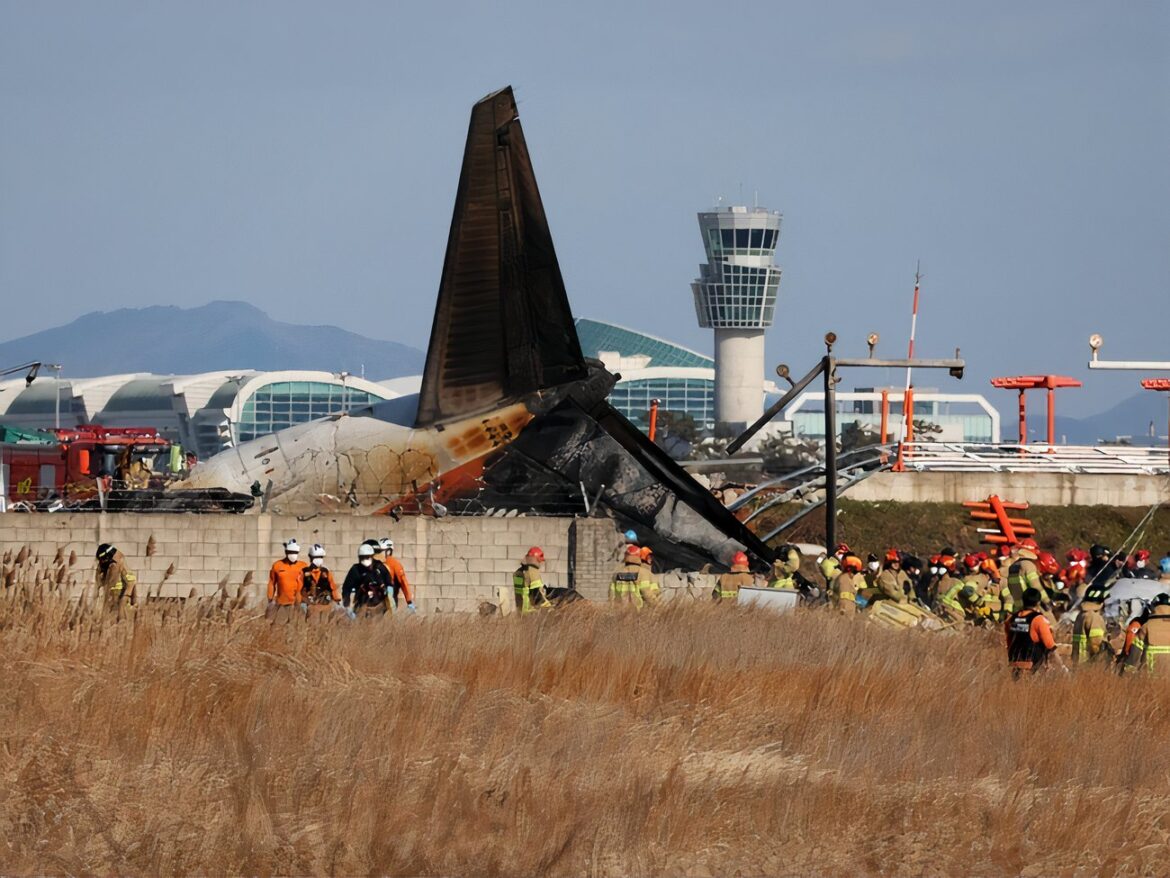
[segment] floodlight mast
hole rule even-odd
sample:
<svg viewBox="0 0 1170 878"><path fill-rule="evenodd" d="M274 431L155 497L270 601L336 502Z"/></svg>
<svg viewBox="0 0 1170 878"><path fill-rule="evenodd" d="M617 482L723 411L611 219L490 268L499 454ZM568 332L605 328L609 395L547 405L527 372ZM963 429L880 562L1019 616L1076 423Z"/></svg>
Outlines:
<svg viewBox="0 0 1170 878"><path fill-rule="evenodd" d="M1093 369L1138 371L1170 371L1170 361L1121 361L1099 360L1098 354L1103 345L1103 337L1098 333L1093 333L1088 340L1091 351L1091 357L1087 367ZM1170 379L1154 378L1141 380L1141 386L1145 389L1160 391L1170 391ZM1170 458L1170 421L1168 421L1168 458Z"/></svg>
<svg viewBox="0 0 1170 878"><path fill-rule="evenodd" d="M825 334L826 354L813 369L795 383L790 380L788 366L783 364L777 367L777 374L793 386L778 401L768 408L760 418L728 445L725 453L729 456L737 452L761 429L784 409L819 375L823 376L825 393L825 448L826 508L825 535L826 547L831 550L836 544L837 490L836 408L835 387L840 380L836 373L837 367L908 368L946 369L953 378L962 379L966 362L959 357L958 348L954 359L880 359L872 356L879 337L874 333L868 337L869 356L865 358L836 358L832 352L837 336L833 331Z"/></svg>

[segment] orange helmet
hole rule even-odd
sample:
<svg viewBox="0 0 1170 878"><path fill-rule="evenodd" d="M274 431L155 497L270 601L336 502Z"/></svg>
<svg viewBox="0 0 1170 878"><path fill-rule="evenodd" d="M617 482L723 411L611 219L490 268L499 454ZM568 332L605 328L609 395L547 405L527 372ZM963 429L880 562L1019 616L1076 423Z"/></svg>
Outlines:
<svg viewBox="0 0 1170 878"><path fill-rule="evenodd" d="M543 563L545 559L544 551L538 546L533 546L528 551L526 557L531 557Z"/></svg>
<svg viewBox="0 0 1170 878"><path fill-rule="evenodd" d="M642 561L645 562L651 558L653 554L652 550L649 546L645 546L640 548L640 556Z"/></svg>
<svg viewBox="0 0 1170 878"><path fill-rule="evenodd" d="M940 567L949 570L954 570L956 560L954 556L947 554L938 556L937 562Z"/></svg>
<svg viewBox="0 0 1170 878"><path fill-rule="evenodd" d="M864 566L862 560L858 556L851 554L846 554L841 563L842 567L845 571L857 573L862 571Z"/></svg>
<svg viewBox="0 0 1170 878"><path fill-rule="evenodd" d="M900 562L901 558L899 551L895 548L889 548L885 554L885 560L887 563Z"/></svg>
<svg viewBox="0 0 1170 878"><path fill-rule="evenodd" d="M747 554L741 551L734 554L732 558L732 566L748 566L748 559Z"/></svg>
<svg viewBox="0 0 1170 878"><path fill-rule="evenodd" d="M984 558L980 563L980 570L990 576L991 578L998 579L1000 575L1000 571L995 561L990 558Z"/></svg>
<svg viewBox="0 0 1170 878"><path fill-rule="evenodd" d="M1037 562L1040 572L1049 575L1055 575L1059 572L1060 568L1059 564L1054 556L1048 552L1039 552L1037 556Z"/></svg>

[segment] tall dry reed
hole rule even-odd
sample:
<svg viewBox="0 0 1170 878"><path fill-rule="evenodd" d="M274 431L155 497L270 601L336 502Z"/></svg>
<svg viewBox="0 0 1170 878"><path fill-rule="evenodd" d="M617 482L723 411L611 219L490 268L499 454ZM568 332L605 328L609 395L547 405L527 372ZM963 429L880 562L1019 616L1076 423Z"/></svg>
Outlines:
<svg viewBox="0 0 1170 878"><path fill-rule="evenodd" d="M151 602L120 623L93 605L69 603L43 581L38 588L9 587L0 594L0 651L6 675L0 691L0 870L7 873L634 875L651 874L1151 874L1167 870L1170 838L1170 686L1096 671L1011 683L998 637L982 631L953 636L881 631L820 612L785 616L687 603L639 614L583 605L527 618L399 618L377 623L274 626L225 599L177 606Z"/></svg>

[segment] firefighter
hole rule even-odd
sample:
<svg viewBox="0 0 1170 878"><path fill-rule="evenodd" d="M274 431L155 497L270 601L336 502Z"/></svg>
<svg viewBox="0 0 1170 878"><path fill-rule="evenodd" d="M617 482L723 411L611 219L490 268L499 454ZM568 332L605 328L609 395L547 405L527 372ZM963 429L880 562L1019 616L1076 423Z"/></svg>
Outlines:
<svg viewBox="0 0 1170 878"><path fill-rule="evenodd" d="M801 564L801 554L795 546L789 545L782 545L778 551L776 560L773 565L772 576L768 583L768 588L779 588L796 590L798 586L796 575L799 571Z"/></svg>
<svg viewBox="0 0 1170 878"><path fill-rule="evenodd" d="M641 574L638 584L638 592L641 603L651 606L658 604L660 594L660 588L653 570L653 551L648 545L640 548Z"/></svg>
<svg viewBox="0 0 1170 878"><path fill-rule="evenodd" d="M1150 617L1152 608L1150 602L1143 602L1142 608L1128 623L1125 630L1123 644L1116 658L1117 663L1121 666L1120 670L1124 672L1136 638L1142 627Z"/></svg>
<svg viewBox="0 0 1170 878"><path fill-rule="evenodd" d="M623 558L612 576L610 587L610 603L625 604L640 606L641 602L639 584L642 574L642 564L639 547L635 544L631 543L626 545Z"/></svg>
<svg viewBox="0 0 1170 878"><path fill-rule="evenodd" d="M990 618L997 622L1003 622L1011 611L1005 607L1010 606L1010 593L1002 581L1002 574L995 560L985 553L980 553L980 570L987 578L983 599L983 605L987 608Z"/></svg>
<svg viewBox="0 0 1170 878"><path fill-rule="evenodd" d="M1041 607L1047 603L1047 596L1043 589L1038 568L1036 564L1039 548L1033 539L1027 537L1017 545L1014 557L1007 566L1008 574L1007 583L1012 599L1013 607L1020 605L1023 589L1034 588L1041 592Z"/></svg>
<svg viewBox="0 0 1170 878"><path fill-rule="evenodd" d="M1126 575L1131 578L1151 580L1157 580L1159 577L1158 572L1148 565L1151 553L1145 549L1140 549L1133 554L1131 561L1131 566L1127 566Z"/></svg>
<svg viewBox="0 0 1170 878"><path fill-rule="evenodd" d="M1151 601L1149 617L1139 630L1134 640L1133 647L1127 660L1127 666L1133 668L1143 668L1158 677L1170 678L1170 594L1161 593Z"/></svg>
<svg viewBox="0 0 1170 878"><path fill-rule="evenodd" d="M270 615L274 623L279 621L286 622L292 620L296 606L300 604L304 578L304 570L308 565L305 561L299 560L300 546L294 537L283 544L284 556L273 564L270 570L267 591Z"/></svg>
<svg viewBox="0 0 1170 878"><path fill-rule="evenodd" d="M1055 621L1056 610L1063 614L1070 604L1068 593L1064 588L1064 583L1059 579L1060 565L1052 553L1042 551L1037 554L1037 566L1040 576L1042 591L1046 596L1052 615L1051 621Z"/></svg>
<svg viewBox="0 0 1170 878"><path fill-rule="evenodd" d="M121 618L124 605L136 606L136 574L128 566L123 553L111 544L103 543L97 547L96 554L97 566L95 574L95 587L107 607L116 611Z"/></svg>
<svg viewBox="0 0 1170 878"><path fill-rule="evenodd" d="M885 555L883 568L875 583L879 592L873 596L875 600L893 600L899 603L909 603L908 594L910 586L909 578L902 569L902 560L900 552L894 548L890 548Z"/></svg>
<svg viewBox="0 0 1170 878"><path fill-rule="evenodd" d="M720 575L712 592L713 600L718 603L725 601L730 602L737 601L739 588L753 585L754 579L749 570L748 559L744 552L736 552L733 556L729 572Z"/></svg>
<svg viewBox="0 0 1170 878"><path fill-rule="evenodd" d="M948 622L959 623L965 620L966 614L959 597L961 591L966 585L962 579L954 576L956 560L952 554L943 554L938 556L937 565L939 576L936 587L936 604L939 614Z"/></svg>
<svg viewBox="0 0 1170 878"><path fill-rule="evenodd" d="M341 594L330 569L323 563L327 553L322 545L314 544L309 551L309 565L303 571L301 598L311 615L320 615L341 604Z"/></svg>
<svg viewBox="0 0 1170 878"><path fill-rule="evenodd" d="M1047 667L1050 660L1063 669L1067 670L1056 651L1056 645L1049 622L1040 610L1041 595L1038 590L1028 587L1021 595L1022 609L1009 615L1005 622L1008 658L1013 677L1017 679L1026 672L1035 673Z"/></svg>
<svg viewBox="0 0 1170 878"><path fill-rule="evenodd" d="M1083 598L1073 626L1072 645L1072 662L1077 663L1089 662L1105 654L1113 655L1113 648L1105 638L1106 632L1106 622L1101 612L1108 593L1102 586L1090 585Z"/></svg>
<svg viewBox="0 0 1170 878"><path fill-rule="evenodd" d="M407 610L412 614L416 612L413 593L401 561L394 557L394 544L390 536L380 539L380 547L384 553L384 565L387 570L390 584L393 607L397 609L400 594L405 598Z"/></svg>
<svg viewBox="0 0 1170 878"><path fill-rule="evenodd" d="M533 546L528 551L522 563L513 574L513 584L516 608L522 615L533 611L533 609L551 607L544 589L544 584L541 578L541 567L546 559L541 547Z"/></svg>
<svg viewBox="0 0 1170 878"><path fill-rule="evenodd" d="M964 576L964 591L960 593L964 609L972 620L982 624L992 617L992 608L988 601L992 586L990 578L983 568L983 560L985 556L981 553L969 553L963 558Z"/></svg>
<svg viewBox="0 0 1170 878"><path fill-rule="evenodd" d="M1107 547L1100 544L1095 544L1090 547L1089 560L1085 574L1085 582L1090 585L1097 584L1106 587L1114 577L1117 569L1116 565L1112 560L1112 551Z"/></svg>
<svg viewBox="0 0 1170 878"><path fill-rule="evenodd" d="M1089 556L1083 549L1075 547L1066 552L1067 566L1060 571L1059 578L1063 585L1064 590L1068 593L1070 601L1074 599L1079 595L1079 591L1085 580Z"/></svg>
<svg viewBox="0 0 1170 878"><path fill-rule="evenodd" d="M841 561L841 572L834 578L831 588L830 596L832 605L841 615L852 616L857 613L857 601L858 583L865 583L862 574L864 566L860 558L852 554L846 554Z"/></svg>
<svg viewBox="0 0 1170 878"><path fill-rule="evenodd" d="M385 580L374 565L374 547L366 540L357 549L357 560L348 571L342 587L342 595L344 606L349 609L351 617L361 616L379 618L388 612Z"/></svg>
<svg viewBox="0 0 1170 878"><path fill-rule="evenodd" d="M396 608L392 595L393 585L390 572L384 560L385 550L382 539L368 538L363 543L371 548L373 553L371 566L380 580L385 594L385 608L387 612L393 612Z"/></svg>

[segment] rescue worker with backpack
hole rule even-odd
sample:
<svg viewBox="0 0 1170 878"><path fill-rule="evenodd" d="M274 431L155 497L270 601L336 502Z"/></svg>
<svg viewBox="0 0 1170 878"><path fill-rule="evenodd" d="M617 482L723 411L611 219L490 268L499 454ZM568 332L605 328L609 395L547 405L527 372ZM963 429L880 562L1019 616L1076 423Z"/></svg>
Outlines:
<svg viewBox="0 0 1170 878"><path fill-rule="evenodd" d="M538 546L533 546L528 551L522 563L513 574L513 585L516 608L521 615L531 612L535 609L552 607L544 590L544 584L541 577L541 567L545 561L544 551Z"/></svg>
<svg viewBox="0 0 1170 878"><path fill-rule="evenodd" d="M1170 594L1160 593L1150 603L1150 612L1149 616L1136 635L1127 663L1127 667L1144 670L1159 678L1170 678Z"/></svg>
<svg viewBox="0 0 1170 878"><path fill-rule="evenodd" d="M384 560L385 549L383 539L369 538L362 543L369 546L373 552L371 565L381 581L384 591L385 610L392 613L396 607L392 596L393 586L390 572Z"/></svg>
<svg viewBox="0 0 1170 878"><path fill-rule="evenodd" d="M359 616L378 618L384 615L388 610L384 577L374 565L374 547L367 541L358 546L357 560L348 571L342 587L343 605L351 611L351 617Z"/></svg>
<svg viewBox="0 0 1170 878"><path fill-rule="evenodd" d="M737 601L740 587L753 586L754 578L750 572L747 555L741 551L733 555L729 572L720 575L712 592L712 598L717 603Z"/></svg>
<svg viewBox="0 0 1170 878"><path fill-rule="evenodd" d="M632 543L626 546L623 559L614 572L611 580L609 596L610 603L640 606L641 602L639 584L642 574L642 565L639 547Z"/></svg>
<svg viewBox="0 0 1170 878"><path fill-rule="evenodd" d="M304 569L301 596L310 616L320 617L341 604L341 593L332 573L324 563L326 552L322 545L314 544L309 551L309 565Z"/></svg>
<svg viewBox="0 0 1170 878"><path fill-rule="evenodd" d="M1085 663L1106 655L1113 656L1114 650L1106 638L1106 622L1101 612L1109 591L1099 585L1090 585L1086 590L1074 623L1072 639L1072 662L1077 663Z"/></svg>
<svg viewBox="0 0 1170 878"><path fill-rule="evenodd" d="M1028 587L1021 595L1022 608L1008 616L1004 625L1007 644L1008 659L1013 677L1017 679L1025 673L1034 673L1047 668L1050 661L1067 671L1056 650L1056 645L1049 622L1040 610L1041 596L1038 590Z"/></svg>

